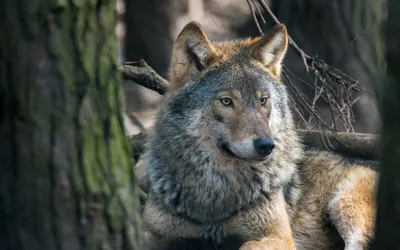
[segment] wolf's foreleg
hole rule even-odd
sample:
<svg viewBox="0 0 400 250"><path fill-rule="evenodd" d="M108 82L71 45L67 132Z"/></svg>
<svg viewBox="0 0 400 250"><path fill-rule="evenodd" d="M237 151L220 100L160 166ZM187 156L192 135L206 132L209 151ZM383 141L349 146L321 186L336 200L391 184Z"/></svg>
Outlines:
<svg viewBox="0 0 400 250"><path fill-rule="evenodd" d="M359 250L367 248L369 242L374 236L376 212L376 201L377 173L372 170L365 168L360 168L353 171L344 179L340 182L333 198L328 207L328 212L332 221L345 243L345 250Z"/></svg>
<svg viewBox="0 0 400 250"><path fill-rule="evenodd" d="M293 238L288 215L287 213L286 206L282 190L271 194L262 202L253 209L240 217L237 222L241 224L236 226L240 228L242 235L249 234L249 239L254 238L258 240L252 240L247 242L241 246L240 250L284 250L295 250L296 248Z"/></svg>

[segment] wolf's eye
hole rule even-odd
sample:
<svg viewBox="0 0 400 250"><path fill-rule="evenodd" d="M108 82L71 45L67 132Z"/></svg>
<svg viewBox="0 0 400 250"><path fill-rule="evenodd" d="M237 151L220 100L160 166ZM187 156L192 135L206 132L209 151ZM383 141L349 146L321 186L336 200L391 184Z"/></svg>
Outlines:
<svg viewBox="0 0 400 250"><path fill-rule="evenodd" d="M220 101L224 106L232 106L232 99L230 98L221 98Z"/></svg>
<svg viewBox="0 0 400 250"><path fill-rule="evenodd" d="M268 103L267 102L268 98L267 97L264 97L260 98L261 105L264 106Z"/></svg>

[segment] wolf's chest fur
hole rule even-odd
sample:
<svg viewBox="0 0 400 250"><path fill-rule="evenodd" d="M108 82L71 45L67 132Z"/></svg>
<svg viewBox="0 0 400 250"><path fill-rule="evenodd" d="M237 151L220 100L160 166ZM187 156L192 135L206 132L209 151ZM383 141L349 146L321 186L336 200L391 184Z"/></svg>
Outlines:
<svg viewBox="0 0 400 250"><path fill-rule="evenodd" d="M206 160L204 161L196 161L198 165L191 165L191 162L187 161L183 164L186 168L178 171L167 166L158 164L153 166L148 173L151 185L149 196L171 214L177 215L190 221L199 224L220 223L230 218L239 212L248 210L255 201L263 194L265 194L275 187L281 185L281 179L272 174L267 172L268 165L262 165L254 166L238 163L227 163L228 166L223 166L232 169L232 171L222 173L216 170L214 165L210 164L213 160ZM197 162L205 162L206 164L200 166ZM179 159L175 164L180 164Z"/></svg>

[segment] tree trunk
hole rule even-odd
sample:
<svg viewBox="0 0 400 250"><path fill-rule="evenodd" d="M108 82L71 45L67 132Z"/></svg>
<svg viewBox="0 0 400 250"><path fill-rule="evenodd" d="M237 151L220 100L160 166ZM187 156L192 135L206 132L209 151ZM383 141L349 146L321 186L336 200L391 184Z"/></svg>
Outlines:
<svg viewBox="0 0 400 250"><path fill-rule="evenodd" d="M399 228L400 222L400 169L399 165L400 159L400 75L399 67L400 63L400 1L394 0L388 1L388 8L389 14L386 29L386 50L387 72L387 79L379 79L376 85L382 117L382 145L381 174L378 195L378 201L377 232L375 241L373 245L373 249L398 249L399 245L398 240L400 236L400 232Z"/></svg>
<svg viewBox="0 0 400 250"><path fill-rule="evenodd" d="M120 77L117 68L118 51L115 30L116 21L115 2L110 0L96 1L54 1L2 0L0 6L0 200L0 249L13 250L132 249L141 249L138 191L130 155L130 148L123 131Z"/></svg>

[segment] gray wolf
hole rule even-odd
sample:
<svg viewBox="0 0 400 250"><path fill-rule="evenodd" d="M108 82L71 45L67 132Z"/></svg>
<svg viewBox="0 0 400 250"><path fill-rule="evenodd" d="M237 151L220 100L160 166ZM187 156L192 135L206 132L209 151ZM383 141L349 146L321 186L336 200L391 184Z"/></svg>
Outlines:
<svg viewBox="0 0 400 250"><path fill-rule="evenodd" d="M174 46L169 75L171 87L157 117L156 122L147 142L145 152L142 158L150 191L143 212L144 226L147 233L146 249L239 249L243 250L272 249L364 249L374 236L376 188L379 174L361 161L352 161L332 153L304 148L294 128L294 123L288 103L288 93L280 79L282 63L288 47L288 34L284 25L277 25L271 33L254 38L223 42L211 42L199 24L191 21L180 33Z"/></svg>

